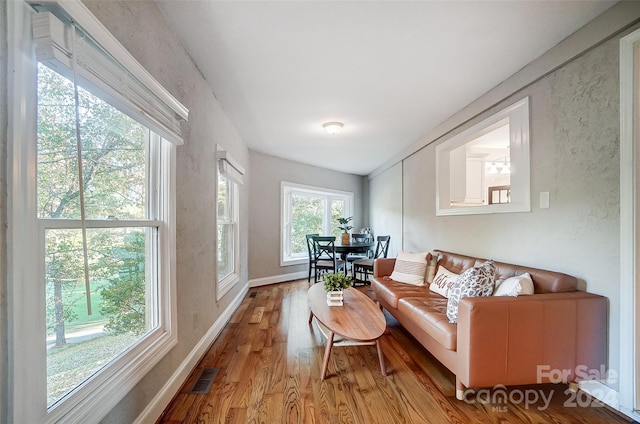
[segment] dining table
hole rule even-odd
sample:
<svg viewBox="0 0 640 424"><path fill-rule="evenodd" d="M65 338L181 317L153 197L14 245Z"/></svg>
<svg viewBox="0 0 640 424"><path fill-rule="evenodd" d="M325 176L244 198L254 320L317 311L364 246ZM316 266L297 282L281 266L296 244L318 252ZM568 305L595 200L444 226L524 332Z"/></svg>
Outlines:
<svg viewBox="0 0 640 424"><path fill-rule="evenodd" d="M375 244L373 241L369 242L355 242L353 241L348 244L343 244L336 240L335 249L336 253L340 254L342 260L346 260L347 255L351 253L365 253L371 250Z"/></svg>

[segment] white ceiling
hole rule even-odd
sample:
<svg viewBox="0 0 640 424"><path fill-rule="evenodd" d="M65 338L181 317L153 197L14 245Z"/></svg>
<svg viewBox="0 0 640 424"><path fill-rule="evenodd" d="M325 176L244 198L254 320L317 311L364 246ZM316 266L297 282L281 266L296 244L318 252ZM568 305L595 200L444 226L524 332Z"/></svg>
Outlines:
<svg viewBox="0 0 640 424"><path fill-rule="evenodd" d="M159 6L249 148L271 155L350 173L366 175L449 117L527 64L615 3L610 1L222 1L158 0ZM338 135L330 136L323 132L322 124L328 121L342 121L345 127Z"/></svg>

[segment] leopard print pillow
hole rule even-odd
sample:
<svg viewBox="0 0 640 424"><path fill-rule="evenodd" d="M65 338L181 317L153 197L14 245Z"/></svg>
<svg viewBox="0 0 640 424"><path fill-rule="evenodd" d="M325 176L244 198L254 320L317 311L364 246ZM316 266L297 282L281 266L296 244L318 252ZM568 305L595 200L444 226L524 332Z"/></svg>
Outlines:
<svg viewBox="0 0 640 424"><path fill-rule="evenodd" d="M475 267L467 269L460 274L448 293L447 314L450 323L457 323L458 315L458 304L461 299L467 297L487 297L492 295L495 282L495 267L493 261L489 260Z"/></svg>

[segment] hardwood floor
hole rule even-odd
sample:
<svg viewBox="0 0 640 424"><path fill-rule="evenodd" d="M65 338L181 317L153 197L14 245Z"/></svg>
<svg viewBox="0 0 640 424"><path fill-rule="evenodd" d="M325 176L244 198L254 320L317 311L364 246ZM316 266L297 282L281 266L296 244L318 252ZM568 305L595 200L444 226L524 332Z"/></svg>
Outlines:
<svg viewBox="0 0 640 424"><path fill-rule="evenodd" d="M381 375L375 346L349 346L334 349L331 355L327 377L322 383L320 377L325 341L315 324L308 325L307 284L304 280L250 289L242 304L158 422L164 424L191 423L479 423L626 423L631 422L604 407L596 407L584 393L570 394L565 385L547 385L511 387L507 390L479 391L467 397L467 402L455 400L453 375L416 342L392 317L387 314L387 329L381 339L388 377ZM202 368L220 368L208 395L188 394ZM371 295L370 287L364 287L364 292ZM507 401L503 401L502 393L506 393Z"/></svg>

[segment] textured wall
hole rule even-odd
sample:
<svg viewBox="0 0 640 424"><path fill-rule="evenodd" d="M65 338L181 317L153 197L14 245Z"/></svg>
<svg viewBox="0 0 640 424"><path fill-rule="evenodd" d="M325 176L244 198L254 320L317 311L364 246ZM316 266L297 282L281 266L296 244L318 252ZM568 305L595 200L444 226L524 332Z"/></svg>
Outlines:
<svg viewBox="0 0 640 424"><path fill-rule="evenodd" d="M253 151L250 152L250 166L253 176L249 196L251 200L249 215L249 279L269 278L308 270L306 264L281 267L280 262L281 181L345 191L354 192L354 228L360 228L364 225L362 204L364 180L361 176L343 173L283 159Z"/></svg>
<svg viewBox="0 0 640 424"><path fill-rule="evenodd" d="M402 207L403 167L400 162L394 166L386 170L380 175L371 181L369 186L370 190L369 196L370 200L369 218L374 235L391 235L388 257L395 257L398 251L402 250Z"/></svg>
<svg viewBox="0 0 640 424"><path fill-rule="evenodd" d="M477 256L564 272L581 279L582 289L609 297L610 311L618 311L619 296L619 119L618 39L613 39L599 46L509 98L451 133L457 133L526 96L530 96L531 150L531 212L502 214L435 217L435 142L403 161L404 249L418 251L436 248ZM619 325L618 313L614 312L609 315L609 366L618 371ZM539 194L542 190L550 192L550 209L539 209ZM375 210L376 177L371 183L372 214Z"/></svg>
<svg viewBox="0 0 640 424"><path fill-rule="evenodd" d="M178 344L120 403L104 420L105 424L132 422L154 397L215 321L247 282L247 218L248 190L246 184L241 190L241 215L240 219L241 275L240 283L217 303L215 293L215 258L214 253L216 226L215 217L216 188L215 155L216 143L223 145L242 164L248 169L248 151L207 85L167 25L163 16L154 3L147 1L88 1L87 6L146 69L190 110L186 143L177 149L177 253L177 280ZM192 316L195 310L199 315L196 324Z"/></svg>

